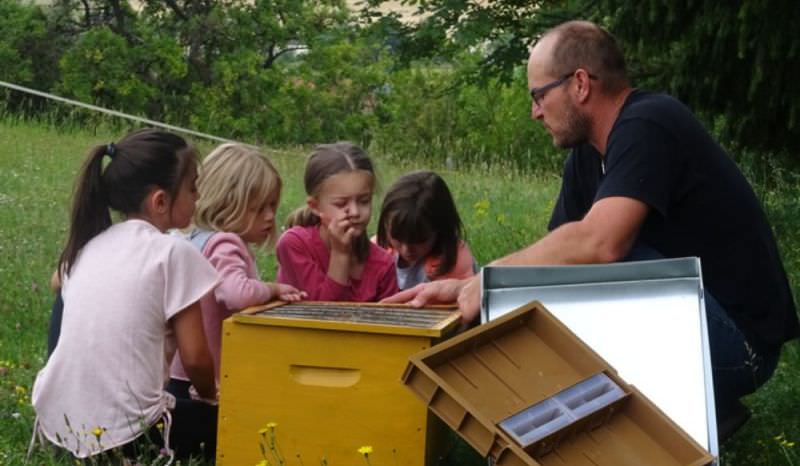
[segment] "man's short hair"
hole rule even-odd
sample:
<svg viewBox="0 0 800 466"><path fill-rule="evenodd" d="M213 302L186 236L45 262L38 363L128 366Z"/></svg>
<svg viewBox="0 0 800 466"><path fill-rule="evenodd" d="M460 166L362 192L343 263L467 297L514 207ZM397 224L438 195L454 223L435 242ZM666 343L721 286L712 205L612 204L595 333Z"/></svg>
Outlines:
<svg viewBox="0 0 800 466"><path fill-rule="evenodd" d="M609 93L615 93L621 91L629 86L625 60L622 52L615 38L610 33L593 23L586 21L570 21L561 24L547 31L543 36L555 35L555 42L551 64L553 76L562 76L581 68L598 77L604 90Z"/></svg>

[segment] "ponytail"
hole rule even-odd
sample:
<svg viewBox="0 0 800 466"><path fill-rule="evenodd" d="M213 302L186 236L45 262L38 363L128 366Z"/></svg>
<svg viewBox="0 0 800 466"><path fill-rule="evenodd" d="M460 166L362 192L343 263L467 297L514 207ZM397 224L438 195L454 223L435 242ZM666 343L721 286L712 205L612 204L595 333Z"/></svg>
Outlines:
<svg viewBox="0 0 800 466"><path fill-rule="evenodd" d="M321 221L320 217L313 212L307 205L296 209L288 215L284 224L286 229L296 226L306 227L319 225Z"/></svg>
<svg viewBox="0 0 800 466"><path fill-rule="evenodd" d="M308 227L320 225L321 221L320 217L313 212L309 207L305 206L296 209L288 215L284 225L286 229L297 226L304 227ZM358 237L353 239L352 245L353 249L353 253L360 263L365 262L369 254L370 241L365 232Z"/></svg>
<svg viewBox="0 0 800 466"><path fill-rule="evenodd" d="M111 214L108 207L108 196L105 191L102 180L103 170L103 159L108 151L106 146L97 146L89 153L89 157L84 164L75 186L75 192L72 203L72 212L70 216L70 229L66 247L58 260L58 269L60 274L65 274L69 272L79 252L89 241L111 225Z"/></svg>

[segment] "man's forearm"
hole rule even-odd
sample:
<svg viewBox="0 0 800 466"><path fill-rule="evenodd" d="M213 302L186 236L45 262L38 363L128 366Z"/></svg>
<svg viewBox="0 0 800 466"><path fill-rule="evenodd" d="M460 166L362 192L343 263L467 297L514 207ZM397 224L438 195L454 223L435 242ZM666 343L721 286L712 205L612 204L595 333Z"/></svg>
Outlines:
<svg viewBox="0 0 800 466"><path fill-rule="evenodd" d="M582 222L572 222L563 225L549 233L534 244L492 262L491 265L550 265L573 264L607 263L619 260L622 255L613 245L607 244Z"/></svg>

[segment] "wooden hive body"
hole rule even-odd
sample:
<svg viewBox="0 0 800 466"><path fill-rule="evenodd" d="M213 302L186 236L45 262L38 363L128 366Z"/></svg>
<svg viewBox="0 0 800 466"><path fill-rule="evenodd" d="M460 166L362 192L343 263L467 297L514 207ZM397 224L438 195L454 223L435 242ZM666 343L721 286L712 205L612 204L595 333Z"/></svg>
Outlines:
<svg viewBox="0 0 800 466"><path fill-rule="evenodd" d="M438 342L457 325L460 316L450 308L411 309L403 306L368 305L351 303L304 302L300 304L251 308L226 320L223 326L217 465L256 464L261 459L259 430L274 422L278 449L290 465L299 457L303 464L318 465L323 458L331 465L363 463L357 449L368 444L374 450L370 457L372 464L426 465L426 458L440 455L442 427L401 383L400 378L409 356Z"/></svg>

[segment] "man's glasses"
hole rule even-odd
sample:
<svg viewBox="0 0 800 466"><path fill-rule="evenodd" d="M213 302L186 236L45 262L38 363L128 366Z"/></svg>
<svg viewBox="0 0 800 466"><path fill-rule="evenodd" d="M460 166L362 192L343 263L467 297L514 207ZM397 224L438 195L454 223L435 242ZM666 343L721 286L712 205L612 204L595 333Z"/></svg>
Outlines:
<svg viewBox="0 0 800 466"><path fill-rule="evenodd" d="M541 102L547 92L563 84L575 75L576 71L565 74L558 79L537 88L533 88L530 90L530 94L536 106L541 106ZM588 73L588 77L593 80L597 80L597 77Z"/></svg>

